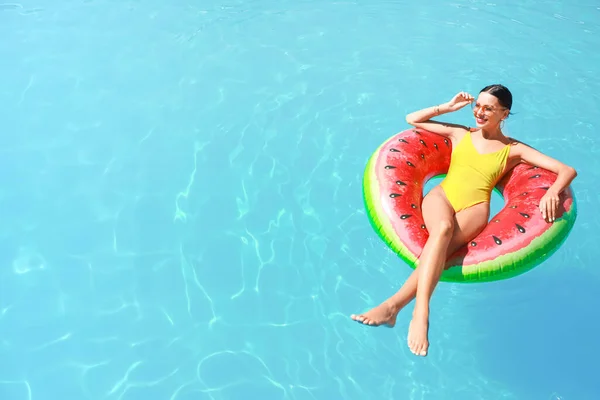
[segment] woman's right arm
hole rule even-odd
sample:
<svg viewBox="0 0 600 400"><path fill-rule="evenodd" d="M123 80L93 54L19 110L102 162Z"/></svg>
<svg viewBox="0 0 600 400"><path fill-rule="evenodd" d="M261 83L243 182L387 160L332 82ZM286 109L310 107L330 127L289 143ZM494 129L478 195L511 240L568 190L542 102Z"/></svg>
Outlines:
<svg viewBox="0 0 600 400"><path fill-rule="evenodd" d="M461 92L456 95L449 102L441 104L437 106L430 107L410 113L406 116L406 120L409 124L422 129L448 137L453 137L459 132L469 129L465 126L449 123L438 122L431 120L432 117L459 110L474 100L472 96L465 92Z"/></svg>

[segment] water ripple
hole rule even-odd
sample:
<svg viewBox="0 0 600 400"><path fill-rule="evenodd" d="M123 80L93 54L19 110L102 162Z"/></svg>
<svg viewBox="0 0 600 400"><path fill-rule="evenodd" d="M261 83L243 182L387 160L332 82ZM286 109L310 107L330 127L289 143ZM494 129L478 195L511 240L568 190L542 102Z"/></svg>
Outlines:
<svg viewBox="0 0 600 400"><path fill-rule="evenodd" d="M597 7L586 3L457 1L422 6L405 2L308 1L276 3L255 0L185 5L91 1L34 8L26 3L0 5L2 52L12 62L0 70L3 130L0 199L4 211L0 237L0 346L2 353L0 392L7 399L101 398L106 399L375 399L592 398L594 368L585 362L600 354L592 329L578 331L578 340L587 346L573 349L571 328L588 316L600 276L594 266L598 256L594 242L597 166L596 112L599 104ZM401 312L396 329L373 329L351 322L349 314L372 308L396 290L411 272L377 237L367 221L361 195L362 172L368 156L385 138L402 129L406 112L448 100L458 90L476 91L493 80L508 84L515 96L514 114L506 124L507 132L577 167L578 224L559 252L539 268L519 278L491 285L439 285L432 302L430 357L414 358L405 345L411 310ZM470 113L449 114L449 120L466 121Z"/></svg>

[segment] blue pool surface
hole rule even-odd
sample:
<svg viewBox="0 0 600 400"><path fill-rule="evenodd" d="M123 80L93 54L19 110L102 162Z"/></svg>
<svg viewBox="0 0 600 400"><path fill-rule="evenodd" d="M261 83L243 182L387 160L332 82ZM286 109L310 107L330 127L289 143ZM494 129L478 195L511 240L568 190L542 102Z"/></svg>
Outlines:
<svg viewBox="0 0 600 400"><path fill-rule="evenodd" d="M600 358L598 212L600 171L599 111L600 107L600 5L591 1L349 1L115 1L93 0L34 2L0 3L0 399L7 400L377 399L452 399L599 400L598 362ZM364 213L360 184L366 160L382 141L406 127L406 113L444 102L463 89L475 94L484 86L498 81L514 93L514 106L505 131L579 170L574 184L580 214L570 237L550 260L523 276L488 284L440 284L431 302L430 356L418 359L407 349L406 338L412 306L400 314L396 328L370 328L352 322L348 315L367 310L393 293L412 271L377 238ZM449 121L473 123L469 108L447 116ZM498 211L502 200L494 195L493 208Z"/></svg>

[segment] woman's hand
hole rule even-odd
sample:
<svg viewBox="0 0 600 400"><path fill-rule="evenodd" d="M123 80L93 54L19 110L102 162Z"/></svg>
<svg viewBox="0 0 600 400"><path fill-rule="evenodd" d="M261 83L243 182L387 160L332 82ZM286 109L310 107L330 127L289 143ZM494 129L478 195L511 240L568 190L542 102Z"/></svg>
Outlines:
<svg viewBox="0 0 600 400"><path fill-rule="evenodd" d="M541 212L542 216L546 222L554 222L558 209L560 198L559 200L559 195L555 190L549 189L543 197L541 198L539 207Z"/></svg>
<svg viewBox="0 0 600 400"><path fill-rule="evenodd" d="M560 202L559 196L571 183L578 174L574 168L546 155L535 149L523 143L518 142L511 146L511 157L515 157L522 162L545 169L558 175L555 181L540 200L539 209L543 217L546 222L554 222L556 219Z"/></svg>
<svg viewBox="0 0 600 400"><path fill-rule="evenodd" d="M454 96L447 104L450 111L456 111L464 107L474 101L474 97L469 94L466 92L460 92Z"/></svg>

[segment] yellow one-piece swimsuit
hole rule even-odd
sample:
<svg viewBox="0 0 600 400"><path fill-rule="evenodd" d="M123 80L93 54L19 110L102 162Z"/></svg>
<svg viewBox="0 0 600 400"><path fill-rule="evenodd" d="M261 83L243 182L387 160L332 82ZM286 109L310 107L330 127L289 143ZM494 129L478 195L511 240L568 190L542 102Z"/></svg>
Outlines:
<svg viewBox="0 0 600 400"><path fill-rule="evenodd" d="M477 151L473 144L470 132L467 132L452 151L450 166L446 176L440 184L453 208L456 212L482 202L489 202L493 188L501 177L506 165L510 149L510 144L495 152L482 154Z"/></svg>

